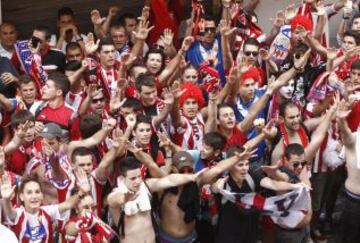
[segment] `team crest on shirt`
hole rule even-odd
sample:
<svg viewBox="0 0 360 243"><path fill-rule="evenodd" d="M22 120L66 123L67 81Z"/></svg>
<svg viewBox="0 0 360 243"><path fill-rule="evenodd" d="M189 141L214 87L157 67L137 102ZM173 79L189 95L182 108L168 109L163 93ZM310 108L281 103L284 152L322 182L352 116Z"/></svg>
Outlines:
<svg viewBox="0 0 360 243"><path fill-rule="evenodd" d="M185 131L186 130L182 127L177 127L176 131L177 131L178 134L184 133Z"/></svg>

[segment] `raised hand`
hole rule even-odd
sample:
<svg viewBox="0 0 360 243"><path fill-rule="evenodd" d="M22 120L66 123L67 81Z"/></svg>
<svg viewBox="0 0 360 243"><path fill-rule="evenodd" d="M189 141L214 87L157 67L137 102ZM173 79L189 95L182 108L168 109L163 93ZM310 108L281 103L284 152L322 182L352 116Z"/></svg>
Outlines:
<svg viewBox="0 0 360 243"><path fill-rule="evenodd" d="M132 143L130 141L126 141L126 149L132 153L135 154L141 151L142 151L142 149L138 147L137 147Z"/></svg>
<svg viewBox="0 0 360 243"><path fill-rule="evenodd" d="M150 13L150 7L148 6L144 6L142 10L142 11L141 15L138 19L142 21L147 21L149 19Z"/></svg>
<svg viewBox="0 0 360 243"><path fill-rule="evenodd" d="M174 34L171 29L167 28L164 31L162 36L160 37L165 46L171 46L173 43Z"/></svg>
<svg viewBox="0 0 360 243"><path fill-rule="evenodd" d="M262 129L262 133L264 133L266 139L272 139L277 130L276 129L274 126L275 122L275 120L271 119L273 120L268 121L268 122Z"/></svg>
<svg viewBox="0 0 360 243"><path fill-rule="evenodd" d="M227 78L227 82L229 82L229 84L234 85L236 82L238 78L238 74L239 72L238 67L237 65L233 65L230 70L229 74Z"/></svg>
<svg viewBox="0 0 360 243"><path fill-rule="evenodd" d="M27 130L29 129L30 125L30 121L26 121L25 123L18 125L18 127L15 132L15 134L19 139L23 140L25 138Z"/></svg>
<svg viewBox="0 0 360 243"><path fill-rule="evenodd" d="M1 195L3 199L5 199L10 200L12 197L14 193L16 185L12 186L11 179L10 175L6 172L2 175L1 179L0 186Z"/></svg>
<svg viewBox="0 0 360 243"><path fill-rule="evenodd" d="M108 119L103 120L102 126L102 130L103 129L107 131L110 131L114 129L116 125L116 120L112 118L108 118Z"/></svg>
<svg viewBox="0 0 360 243"><path fill-rule="evenodd" d="M126 116L125 119L127 126L131 128L134 128L137 120L135 115L134 114L130 114Z"/></svg>
<svg viewBox="0 0 360 243"><path fill-rule="evenodd" d="M178 99L179 98L180 98L182 94L186 92L186 89L180 89L180 85L179 81L175 81L172 86L171 88L171 92L173 93L174 98Z"/></svg>
<svg viewBox="0 0 360 243"><path fill-rule="evenodd" d="M195 39L191 36L188 36L184 38L181 49L183 52L189 51L188 50L193 42L194 40Z"/></svg>
<svg viewBox="0 0 360 243"><path fill-rule="evenodd" d="M271 177L275 175L276 171L279 169L280 165L280 162L282 161L277 162L275 165L273 165L261 166L261 168L265 174L266 172L266 174Z"/></svg>
<svg viewBox="0 0 360 243"><path fill-rule="evenodd" d="M305 54L298 59L294 59L294 65L295 69L302 70L303 70L307 63L311 53L311 48L309 48L305 53Z"/></svg>
<svg viewBox="0 0 360 243"><path fill-rule="evenodd" d="M326 13L326 11L323 3L319 1L319 2L316 7L317 13L316 11L316 15L320 16L324 16Z"/></svg>
<svg viewBox="0 0 360 243"><path fill-rule="evenodd" d="M271 57L269 51L263 48L260 48L259 50L259 54L261 58L263 61L267 61L270 60Z"/></svg>
<svg viewBox="0 0 360 243"><path fill-rule="evenodd" d="M175 100L174 95L169 88L165 88L163 89L163 93L164 103L167 105L173 105L174 101Z"/></svg>
<svg viewBox="0 0 360 243"><path fill-rule="evenodd" d="M333 47L332 48L328 48L327 51L327 59L330 60L334 60L336 58L337 54L337 49Z"/></svg>
<svg viewBox="0 0 360 243"><path fill-rule="evenodd" d="M237 157L239 161L249 160L251 158L256 157L257 148L256 148L252 150L248 149L250 148L245 147L245 150L242 152L241 153L235 152L235 156Z"/></svg>
<svg viewBox="0 0 360 243"><path fill-rule="evenodd" d="M9 72L5 72L1 74L2 83L6 85L8 85L12 83L16 83L19 79L16 76Z"/></svg>
<svg viewBox="0 0 360 243"><path fill-rule="evenodd" d="M339 108L337 109L336 116L339 119L344 119L350 114L351 110L349 107L349 106L345 100L344 99L340 101Z"/></svg>
<svg viewBox="0 0 360 243"><path fill-rule="evenodd" d="M118 6L111 6L108 11L108 16L111 18L117 17L115 16L118 14L119 10L120 10Z"/></svg>
<svg viewBox="0 0 360 243"><path fill-rule="evenodd" d="M233 34L236 31L236 27L232 28L231 29L231 25L230 20L228 23L226 20L222 19L219 24L220 28L220 32L222 36L228 37Z"/></svg>
<svg viewBox="0 0 360 243"><path fill-rule="evenodd" d="M90 12L91 18L92 23L95 25L102 25L102 24L106 19L105 17L101 17L99 10L95 9Z"/></svg>
<svg viewBox="0 0 360 243"><path fill-rule="evenodd" d="M219 193L220 189L223 189L225 187L225 183L228 181L229 177L230 176L226 176L222 178L220 178L214 183L212 187L212 191L215 193Z"/></svg>
<svg viewBox="0 0 360 243"><path fill-rule="evenodd" d="M89 193L91 189L91 186L89 182L88 177L85 172L82 168L77 168L77 170L75 170L75 173L77 185L81 191L85 193Z"/></svg>
<svg viewBox="0 0 360 243"><path fill-rule="evenodd" d="M88 33L87 37L84 44L85 44L85 51L87 54L91 54L95 52L98 48L100 40L98 39L95 44L94 37L93 33L89 32L91 33Z"/></svg>
<svg viewBox="0 0 360 243"><path fill-rule="evenodd" d="M112 139L113 141L112 146L117 149L121 148L122 147L121 145L125 143L126 140L125 139L123 135L124 135L122 130L118 127L117 127L113 130L112 135Z"/></svg>
<svg viewBox="0 0 360 243"><path fill-rule="evenodd" d="M269 19L273 22L273 26L275 26L277 28L281 28L285 23L286 18L285 15L284 11L280 10L281 11L277 11L275 19Z"/></svg>
<svg viewBox="0 0 360 243"><path fill-rule="evenodd" d="M352 14L353 10L353 6L352 8L353 2L351 1L346 1L343 9L343 17L346 18L350 18Z"/></svg>
<svg viewBox="0 0 360 243"><path fill-rule="evenodd" d="M89 85L86 89L86 91L87 95L91 98L93 98L100 94L101 92L102 94L102 89L100 89L102 88L98 89L96 84L89 84Z"/></svg>
<svg viewBox="0 0 360 243"><path fill-rule="evenodd" d="M159 139L159 146L165 148L163 149L170 148L171 144L171 141L168 136L165 132L158 132L157 135Z"/></svg>
<svg viewBox="0 0 360 243"><path fill-rule="evenodd" d="M139 27L137 32L134 31L132 32L136 39L145 41L147 38L149 33L154 27L155 26L148 27L149 25L149 21L145 21L141 20L139 24Z"/></svg>
<svg viewBox="0 0 360 243"><path fill-rule="evenodd" d="M57 154L56 153L49 143L44 139L41 140L42 152L42 157L48 159L53 155Z"/></svg>
<svg viewBox="0 0 360 243"><path fill-rule="evenodd" d="M295 4L291 4L287 6L285 10L285 18L287 23L290 23L292 19L296 16L296 11Z"/></svg>
<svg viewBox="0 0 360 243"><path fill-rule="evenodd" d="M109 107L110 111L114 111L114 112L119 110L123 105L127 99L125 98L121 100L121 90L116 90L114 95L111 98L109 103Z"/></svg>

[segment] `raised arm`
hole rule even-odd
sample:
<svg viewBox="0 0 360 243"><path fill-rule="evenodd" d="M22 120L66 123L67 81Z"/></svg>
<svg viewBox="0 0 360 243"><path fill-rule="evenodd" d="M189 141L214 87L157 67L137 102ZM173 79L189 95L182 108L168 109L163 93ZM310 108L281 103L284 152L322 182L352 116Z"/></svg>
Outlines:
<svg viewBox="0 0 360 243"><path fill-rule="evenodd" d="M133 57L138 57L140 54L143 48L146 39L147 39L149 32L155 27L153 26L149 27L149 22L146 20L141 20L139 23L138 31L133 31L133 36L136 40L134 46L132 47L130 56ZM126 67L130 67L135 59L132 58L131 57L130 62L126 63Z"/></svg>
<svg viewBox="0 0 360 243"><path fill-rule="evenodd" d="M24 123L19 125L15 132L14 136L13 137L10 141L10 142L5 145L4 146L4 150L5 154L8 154L17 149L23 144L26 132L30 125L31 125L29 121L27 121Z"/></svg>
<svg viewBox="0 0 360 243"><path fill-rule="evenodd" d="M3 200L4 211L6 216L10 219L10 221L14 222L16 219L17 214L16 210L12 204L11 199L14 195L15 190L15 186L12 186L11 182L11 178L9 174L6 171L2 176L0 183L1 196Z"/></svg>
<svg viewBox="0 0 360 243"><path fill-rule="evenodd" d="M158 78L159 78L159 81L162 87L164 87L166 86L166 82L170 76L175 70L179 65L182 58L188 50L194 39L190 36L187 36L183 41L181 49L179 50L177 54L169 63L166 67L161 73Z"/></svg>
<svg viewBox="0 0 360 243"><path fill-rule="evenodd" d="M154 127L157 129L159 128L162 122L164 122L172 110L172 109L174 102L174 97L172 93L169 89L164 88L163 90L164 98L164 102L165 106L164 107L158 115L153 118L152 122Z"/></svg>
<svg viewBox="0 0 360 243"><path fill-rule="evenodd" d="M103 30L102 25L105 21L106 19L105 17L101 17L99 10L95 9L93 9L90 13L92 24L93 22L94 27L94 31L95 35L99 38L102 38L106 36L106 32Z"/></svg>
<svg viewBox="0 0 360 243"><path fill-rule="evenodd" d="M193 182L195 181L198 175L199 174L170 174L170 175L160 178L151 178L146 180L146 182L151 192L154 192L163 190L168 188L175 187L186 184L186 183Z"/></svg>
<svg viewBox="0 0 360 243"><path fill-rule="evenodd" d="M206 171L200 176L199 176L197 181L200 186L202 185L211 183L214 179L223 173L228 170L233 166L240 161L243 161L248 160L255 154L256 150L251 150L247 148L241 153L237 153L236 151L235 155L227 159L223 160L219 162L213 167L210 169Z"/></svg>
<svg viewBox="0 0 360 243"><path fill-rule="evenodd" d="M131 152L133 153L137 160L138 160L148 169L150 174L152 177L153 178L160 178L165 176L166 175L159 167L153 159L150 154L145 153L142 149L136 148L131 142L127 142L127 149Z"/></svg>
<svg viewBox="0 0 360 243"><path fill-rule="evenodd" d="M59 204L58 203L58 207L60 214L72 209L76 206L80 199L90 192L91 188L91 187L86 174L82 169L79 169L75 172L76 176L77 185L79 189L79 190L76 194L72 196L65 201Z"/></svg>
<svg viewBox="0 0 360 243"><path fill-rule="evenodd" d="M109 175L111 166L113 165L114 160L122 154L124 153L125 145L125 138L123 138L123 134L120 128L117 127L117 128L113 130L112 137L113 141L112 148L105 154L97 168L95 170L95 174L96 178L100 181L106 181Z"/></svg>
<svg viewBox="0 0 360 243"><path fill-rule="evenodd" d="M260 182L260 185L265 188L275 191L284 191L295 190L305 185L302 183L293 184L288 182L274 180L268 177L264 177Z"/></svg>
<svg viewBox="0 0 360 243"><path fill-rule="evenodd" d="M80 147L85 147L89 148L93 147L97 145L107 137L116 124L116 120L111 118L104 121L102 129L97 132L92 136L88 138L83 140L75 141L70 142L67 148L67 153L69 157L71 159L71 155L75 148Z"/></svg>
<svg viewBox="0 0 360 243"><path fill-rule="evenodd" d="M327 133L330 123L335 114L337 107L337 102L335 102L335 103L326 114L324 118L319 125L314 131L311 137L311 140L309 144L305 149L306 162L307 161L312 161L316 154Z"/></svg>
<svg viewBox="0 0 360 243"><path fill-rule="evenodd" d="M350 113L351 111L349 108L347 103L343 100L344 101L341 101L339 109L337 112L336 116L337 118L337 122L339 126L340 132L342 139L343 142L346 147L351 147L355 145L355 137L352 133L347 123L346 118Z"/></svg>
<svg viewBox="0 0 360 243"><path fill-rule="evenodd" d="M223 62L224 70L229 70L233 64L233 58L230 45L229 36L233 34L236 29L237 28L232 28L231 30L231 22L224 19L222 19L219 24L221 36L221 45L223 58Z"/></svg>

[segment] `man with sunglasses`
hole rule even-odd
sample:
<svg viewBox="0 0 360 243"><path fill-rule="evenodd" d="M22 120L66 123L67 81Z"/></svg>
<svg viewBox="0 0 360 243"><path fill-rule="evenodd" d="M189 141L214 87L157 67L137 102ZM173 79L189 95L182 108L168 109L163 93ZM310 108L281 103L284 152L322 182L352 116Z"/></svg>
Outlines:
<svg viewBox="0 0 360 243"><path fill-rule="evenodd" d="M225 84L225 72L223 62L222 50L221 45L221 37L219 33L217 33L216 24L213 16L204 16L204 25L200 30L201 39L194 41L189 50L187 51L186 58L194 67L198 69L202 64L210 65L217 70L219 74L221 79L221 83Z"/></svg>
<svg viewBox="0 0 360 243"><path fill-rule="evenodd" d="M50 32L48 27L41 25L35 27L32 33L32 39L29 41L19 41L15 43L15 51L12 56L11 60L14 65L21 74L32 74L32 71L28 64L29 59L33 58L31 53L30 46L36 51L38 50L41 57L41 63L43 68L46 72L57 71L63 72L65 65L65 56L62 52L55 49L51 49L49 44L50 38Z"/></svg>

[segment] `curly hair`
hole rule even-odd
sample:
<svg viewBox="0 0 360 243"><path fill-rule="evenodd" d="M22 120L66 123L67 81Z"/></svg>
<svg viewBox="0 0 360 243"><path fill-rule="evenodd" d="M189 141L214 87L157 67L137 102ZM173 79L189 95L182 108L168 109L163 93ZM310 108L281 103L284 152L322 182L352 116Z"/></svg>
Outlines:
<svg viewBox="0 0 360 243"><path fill-rule="evenodd" d="M181 106L182 108L186 100L190 98L195 100L198 103L199 107L200 108L204 106L205 102L202 91L196 84L189 82L184 82L180 87L181 90L186 90L181 96L179 99L180 108Z"/></svg>

